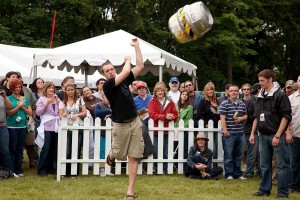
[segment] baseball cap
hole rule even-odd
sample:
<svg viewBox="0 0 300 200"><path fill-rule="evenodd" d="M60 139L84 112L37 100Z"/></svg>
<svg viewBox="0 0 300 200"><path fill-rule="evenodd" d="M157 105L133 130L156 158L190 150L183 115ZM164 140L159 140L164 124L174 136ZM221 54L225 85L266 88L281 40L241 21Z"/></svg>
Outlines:
<svg viewBox="0 0 300 200"><path fill-rule="evenodd" d="M172 77L169 81L169 83L175 82L180 83L177 77Z"/></svg>
<svg viewBox="0 0 300 200"><path fill-rule="evenodd" d="M292 87L292 86L295 82L292 80L288 80L287 82L286 80L285 87Z"/></svg>
<svg viewBox="0 0 300 200"><path fill-rule="evenodd" d="M147 86L145 82L140 81L140 83L139 81L136 85L137 90L139 87L145 87L146 89Z"/></svg>

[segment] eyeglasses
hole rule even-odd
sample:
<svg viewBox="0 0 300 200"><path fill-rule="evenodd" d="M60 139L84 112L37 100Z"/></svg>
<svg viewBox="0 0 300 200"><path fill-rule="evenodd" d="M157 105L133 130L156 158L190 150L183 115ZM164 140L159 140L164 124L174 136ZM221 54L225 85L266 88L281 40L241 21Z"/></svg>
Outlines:
<svg viewBox="0 0 300 200"><path fill-rule="evenodd" d="M241 89L244 90L250 90L250 88L243 88L245 89Z"/></svg>
<svg viewBox="0 0 300 200"><path fill-rule="evenodd" d="M185 85L185 87L189 87L193 85L192 84L189 84Z"/></svg>
<svg viewBox="0 0 300 200"><path fill-rule="evenodd" d="M173 82L171 83L173 84L179 84L175 81Z"/></svg>

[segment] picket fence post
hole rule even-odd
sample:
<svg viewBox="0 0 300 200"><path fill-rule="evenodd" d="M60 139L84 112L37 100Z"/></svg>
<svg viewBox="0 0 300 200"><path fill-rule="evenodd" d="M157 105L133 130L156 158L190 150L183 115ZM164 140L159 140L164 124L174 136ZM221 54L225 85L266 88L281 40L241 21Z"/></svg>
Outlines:
<svg viewBox="0 0 300 200"><path fill-rule="evenodd" d="M84 118L84 126L79 126L77 121L72 126L68 125L66 118L63 118L59 127L58 142L57 165L57 181L61 181L61 176L66 175L66 164L71 162L71 175L77 175L78 167L78 163L81 163L80 171L82 175L87 175L90 173L89 166L93 167L92 175L100 175L100 167L105 167L105 174L110 174L112 169L111 167L106 164L106 157L111 149L112 135L112 122L109 118L102 123L100 118L96 118L94 124L93 124L89 118ZM148 125L149 135L153 143L155 137L157 138L157 159L152 154L146 159L141 159L138 169L138 174L146 173L146 174L150 175L154 174L154 168L157 174L164 174L163 163L167 163L167 174L174 174L174 169L179 174L184 174L184 164L186 161L187 152L184 152L186 146L187 151L194 143L194 135L201 130L209 137L208 147L213 150L214 148L214 143L217 142L217 158L212 160L222 166L223 166L223 153L221 141L220 126L220 121L219 124L219 128L213 128L213 122L210 120L206 129L202 120L199 120L198 124L198 128L194 128L194 121L190 119L188 128L184 128L184 121L180 119L178 127L174 127L174 121L170 122L168 127L164 127L164 122L159 120L158 127L154 127L154 123L152 119L149 119ZM124 173L128 174L128 161L116 161L114 169L115 176ZM83 146L80 159L78 157L78 150L79 130L83 130ZM72 135L72 151L71 158L67 159L67 144L71 135ZM100 158L101 140L102 138L104 140L105 135L105 157ZM167 158L164 158L163 151L164 145L164 139L167 139L168 147L164 147L168 149ZM216 134L217 138L214 142L214 131ZM93 153L92 158L89 153ZM154 136L155 131L158 135ZM69 129L70 135L67 134Z"/></svg>

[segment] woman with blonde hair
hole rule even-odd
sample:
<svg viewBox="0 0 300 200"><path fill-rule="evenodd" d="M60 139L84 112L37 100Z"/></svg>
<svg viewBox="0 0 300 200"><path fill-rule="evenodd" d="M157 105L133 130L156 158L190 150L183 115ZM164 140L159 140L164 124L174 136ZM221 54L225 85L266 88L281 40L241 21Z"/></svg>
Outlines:
<svg viewBox="0 0 300 200"><path fill-rule="evenodd" d="M218 128L218 121L220 120L220 116L218 110L217 100L216 95L214 83L210 82L208 82L204 87L203 91L203 95L204 97L200 102L197 108L197 114L198 112L197 120L201 119L204 121L204 125L207 129L208 125L208 121L211 120L213 121L213 126L214 128ZM217 157L218 139L218 132L214 132L213 136L214 146L213 150L215 159Z"/></svg>
<svg viewBox="0 0 300 200"><path fill-rule="evenodd" d="M159 82L155 85L153 93L153 97L149 103L148 107L149 117L153 119L154 121L154 126L156 127L158 126L158 122L159 120L164 121L164 127L168 127L169 121L177 121L178 119L178 113L176 109L176 107L174 103L167 95L168 94L166 86L163 82ZM163 152L163 158L166 159L168 158L168 131L164 131ZM157 158L158 138L158 131L154 132L154 158ZM163 173L167 175L167 163L163 163Z"/></svg>

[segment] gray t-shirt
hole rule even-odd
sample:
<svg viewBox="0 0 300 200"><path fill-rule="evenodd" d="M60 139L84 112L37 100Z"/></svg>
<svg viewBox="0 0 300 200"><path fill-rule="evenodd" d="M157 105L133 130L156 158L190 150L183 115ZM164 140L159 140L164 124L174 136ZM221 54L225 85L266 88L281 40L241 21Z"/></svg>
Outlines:
<svg viewBox="0 0 300 200"><path fill-rule="evenodd" d="M4 98L1 96L0 97L0 125L5 124L6 124L6 106Z"/></svg>

